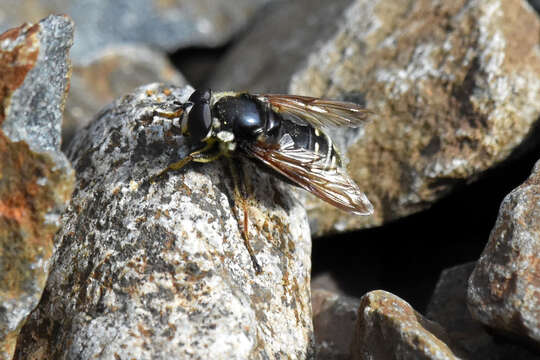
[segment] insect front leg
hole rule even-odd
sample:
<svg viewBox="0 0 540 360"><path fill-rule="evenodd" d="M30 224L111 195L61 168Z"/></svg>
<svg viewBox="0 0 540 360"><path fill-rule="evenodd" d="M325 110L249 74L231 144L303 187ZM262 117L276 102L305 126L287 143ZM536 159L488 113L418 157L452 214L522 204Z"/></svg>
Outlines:
<svg viewBox="0 0 540 360"><path fill-rule="evenodd" d="M238 169L231 157L227 157L229 168L233 182L234 188L234 206L232 207L233 213L238 222L244 243L252 261L255 272L258 275L262 273L262 266L259 264L255 255L249 239L248 224L248 220L249 214L246 199L242 190L244 183L241 179ZM243 221L240 220L236 207L237 205L241 205L243 210Z"/></svg>
<svg viewBox="0 0 540 360"><path fill-rule="evenodd" d="M185 157L180 160L169 165L158 173L150 178L150 182L154 183L156 179L162 176L170 171L178 171L191 162L207 163L219 159L223 155L218 147L215 142L208 142L204 147L198 150L194 151Z"/></svg>

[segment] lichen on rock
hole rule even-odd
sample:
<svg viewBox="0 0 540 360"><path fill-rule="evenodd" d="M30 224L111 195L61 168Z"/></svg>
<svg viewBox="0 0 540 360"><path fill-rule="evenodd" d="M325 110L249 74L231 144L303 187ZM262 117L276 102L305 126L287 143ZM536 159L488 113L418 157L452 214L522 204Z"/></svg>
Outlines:
<svg viewBox="0 0 540 360"><path fill-rule="evenodd" d="M186 144L171 120L159 114L178 108L177 102L185 102L193 90L189 87L179 88L151 84L121 98L103 110L87 128L78 132L67 152L77 172L77 185L69 210L64 214L65 226L56 237L57 245L50 277L41 303L23 330L18 355L20 359L41 354L41 358L112 357L116 354L123 358L175 358L228 359L265 358L307 358L312 351L312 332L309 283L310 277L310 235L305 210L288 190L288 186L247 159L236 158L249 192L248 201L249 238L264 272L257 276L241 236L241 224L231 210L236 206L242 220L242 208L234 203L233 186L226 161L189 165L182 169L148 181L170 163L186 155ZM41 329L56 329L53 333Z"/></svg>
<svg viewBox="0 0 540 360"><path fill-rule="evenodd" d="M48 266L53 248L53 236L60 226L60 215L70 198L74 183L74 172L60 149L60 130L65 97L69 86L70 66L68 55L72 43L73 27L71 20L63 16L51 16L34 25L26 24L8 31L0 36L0 160L0 245L0 358L10 359L14 352L18 334L27 317L38 303L47 279Z"/></svg>

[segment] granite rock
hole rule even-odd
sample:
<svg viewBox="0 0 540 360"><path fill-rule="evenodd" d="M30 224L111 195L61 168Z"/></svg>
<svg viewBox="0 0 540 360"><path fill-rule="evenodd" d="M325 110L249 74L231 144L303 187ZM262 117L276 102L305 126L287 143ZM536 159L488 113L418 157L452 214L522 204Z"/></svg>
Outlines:
<svg viewBox="0 0 540 360"><path fill-rule="evenodd" d="M376 290L368 293L362 297L358 312L358 319L351 349L351 359L453 359L460 359L456 355L460 353L450 346L450 340L444 329L440 325L425 318L414 310L408 303L393 294L380 290Z"/></svg>
<svg viewBox="0 0 540 360"><path fill-rule="evenodd" d="M516 360L526 360L533 359L539 356L528 349L507 339L488 333L482 323L472 318L467 306L466 296L467 292L467 282L476 264L472 262L447 269L442 272L428 307L426 316L431 320L435 321L445 328L450 338L464 350L467 359L476 360L482 360L486 359L495 360L511 359Z"/></svg>
<svg viewBox="0 0 540 360"><path fill-rule="evenodd" d="M190 359L309 358L313 353L310 295L310 234L305 210L280 179L259 170L252 161L236 159L248 191L247 203L250 241L263 272L257 276L241 236L242 208L233 196L233 186L226 161L188 165L184 169L150 180L170 163L187 154L186 143L178 133L175 121L162 114L173 112L193 91L188 87L180 88L151 84L123 97L102 111L86 129L77 133L67 152L77 172L76 190L69 208L64 215L65 225L56 238L56 246L49 279L42 300L21 332L16 359L86 358Z"/></svg>
<svg viewBox="0 0 540 360"><path fill-rule="evenodd" d="M501 205L495 226L492 231L488 242L469 280L467 295L467 301L473 317L495 330L528 339L540 349L540 162L537 162L529 178L505 197Z"/></svg>
<svg viewBox="0 0 540 360"><path fill-rule="evenodd" d="M330 37L326 26L312 27L321 34L319 42L308 42L309 55L302 46L285 46L289 44L300 44L292 38L304 39L303 31L280 31L288 16L287 11L277 12L251 31L258 36L256 41L246 39L235 47L213 83L213 88L247 89L260 92L273 91L349 100L365 105L377 113L366 127L357 129L339 129L329 132L350 160L347 168L375 206L375 215L367 217L349 216L311 197L305 201L313 233L318 235L379 225L425 209L460 185L475 179L488 169L525 149L519 147L527 137L540 113L540 53L536 50L540 39L540 23L534 10L523 0L462 0L450 2L373 0L356 0L342 12L333 13L329 18L335 25L329 27ZM256 66L247 54L267 54L269 44L285 44L276 61L268 60L264 66ZM304 22L317 21L316 9L305 5L303 14Z"/></svg>
<svg viewBox="0 0 540 360"><path fill-rule="evenodd" d="M38 303L47 279L48 265L53 251L53 236L60 226L60 214L70 198L74 183L74 173L67 160L60 150L60 130L65 98L69 86L70 66L68 56L73 36L73 23L65 16L51 16L34 25L26 24L0 34L0 238L0 359L11 359L14 352L18 334L27 317Z"/></svg>

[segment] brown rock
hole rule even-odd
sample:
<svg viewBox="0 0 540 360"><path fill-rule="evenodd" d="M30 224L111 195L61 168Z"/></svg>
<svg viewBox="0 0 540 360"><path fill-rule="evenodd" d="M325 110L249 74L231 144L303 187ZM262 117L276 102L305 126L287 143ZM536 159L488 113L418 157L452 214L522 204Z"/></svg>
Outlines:
<svg viewBox="0 0 540 360"><path fill-rule="evenodd" d="M326 290L316 289L311 292L312 294L313 322L317 354L317 358L323 360L337 360L350 358L350 349L357 318L357 312L360 302L358 299L349 298Z"/></svg>
<svg viewBox="0 0 540 360"><path fill-rule="evenodd" d="M73 190L74 173L60 150L60 127L64 102L69 82L69 65L68 54L72 41L73 24L68 18L61 16L51 16L35 25L26 24L0 35L0 352L0 359L11 359L19 332L29 314L37 304L44 288L53 247L53 236L60 226L59 217Z"/></svg>
<svg viewBox="0 0 540 360"><path fill-rule="evenodd" d="M494 329L527 338L540 347L540 162L537 162L528 180L508 194L501 205L497 221L486 246L470 278L467 293L469 308L473 316L486 325Z"/></svg>
<svg viewBox="0 0 540 360"><path fill-rule="evenodd" d="M376 359L380 360L391 359L459 359L456 355L456 350L452 349L448 345L450 341L447 335L440 325L425 318L414 310L408 303L393 294L380 290L367 293L362 297L358 313L358 318L351 348L351 359Z"/></svg>
<svg viewBox="0 0 540 360"><path fill-rule="evenodd" d="M540 38L540 23L536 14L524 0L461 0L453 2L373 0L357 0L342 13L331 17L338 29L330 36L322 30L319 46L306 55L302 46L289 46L287 51L280 52L279 63L268 61L266 68L258 67L252 72L251 57L241 57L247 52L239 47L250 46L249 52L265 54L268 41L259 36L258 47L252 42L238 45L226 61L228 75L218 76L213 87L243 88L258 91L284 91L327 98L338 98L362 103L379 114L363 130L340 129L330 133L350 159L348 166L353 176L375 205L375 215L368 217L349 216L310 197L306 202L313 233L318 234L375 226L421 210L452 191L457 185L473 179L489 168L506 159L526 137L540 112L540 56L536 48ZM286 20L287 12L266 22L265 32L275 43L294 44L295 32L282 33L279 29ZM317 19L306 5L304 16L305 22ZM289 84L287 88L274 88L275 84ZM252 33L261 33L261 28L255 28Z"/></svg>
<svg viewBox="0 0 540 360"><path fill-rule="evenodd" d="M523 347L510 342L506 339L489 334L484 326L478 321L473 319L467 307L466 299L468 279L474 268L475 263L468 263L444 270L441 275L429 304L426 316L431 320L435 321L445 328L450 338L464 350L467 359L476 360L503 360L507 359L520 360L534 359L538 355Z"/></svg>

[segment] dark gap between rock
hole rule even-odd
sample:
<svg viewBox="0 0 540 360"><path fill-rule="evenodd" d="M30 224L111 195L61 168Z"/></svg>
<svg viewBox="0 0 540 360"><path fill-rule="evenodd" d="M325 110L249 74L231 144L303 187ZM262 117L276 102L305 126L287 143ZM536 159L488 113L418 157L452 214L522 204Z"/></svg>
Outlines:
<svg viewBox="0 0 540 360"><path fill-rule="evenodd" d="M441 271L449 267L478 259L488 239L495 222L501 202L506 195L528 178L540 152L540 145L525 145L529 149L519 157L516 156L484 174L478 181L465 186L433 205L430 209L396 221L378 228L313 239L312 272L313 278L322 273L329 273L348 296L360 297L370 290L381 289L386 290L401 297L408 302L417 310L424 313ZM540 126L536 126L529 139L540 137Z"/></svg>

